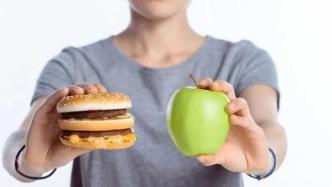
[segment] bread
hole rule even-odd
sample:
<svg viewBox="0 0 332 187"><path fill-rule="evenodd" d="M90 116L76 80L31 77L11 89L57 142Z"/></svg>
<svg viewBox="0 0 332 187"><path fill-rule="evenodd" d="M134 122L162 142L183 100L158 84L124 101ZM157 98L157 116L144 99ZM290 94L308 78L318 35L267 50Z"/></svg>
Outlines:
<svg viewBox="0 0 332 187"><path fill-rule="evenodd" d="M122 93L99 93L97 94L89 94L70 96L65 97L59 101L56 108L57 112L61 114L61 119L58 120L59 126L63 131L63 134L59 136L61 142L65 145L78 148L91 149L124 149L133 145L136 140L136 136L133 130L134 122L134 117L128 113L128 109L132 106L130 98L126 95Z"/></svg>
<svg viewBox="0 0 332 187"><path fill-rule="evenodd" d="M61 119L58 121L60 128L64 130L79 131L101 131L110 130L125 129L132 128L134 124L134 118L130 115L129 114L126 118L114 119L93 120L87 119L80 120L78 119Z"/></svg>
<svg viewBox="0 0 332 187"><path fill-rule="evenodd" d="M57 110L59 113L72 112L79 111L100 110L106 110L125 109L129 108L132 106L130 98L126 95L121 93L100 93L98 94L91 94L77 95L64 97L57 105Z"/></svg>

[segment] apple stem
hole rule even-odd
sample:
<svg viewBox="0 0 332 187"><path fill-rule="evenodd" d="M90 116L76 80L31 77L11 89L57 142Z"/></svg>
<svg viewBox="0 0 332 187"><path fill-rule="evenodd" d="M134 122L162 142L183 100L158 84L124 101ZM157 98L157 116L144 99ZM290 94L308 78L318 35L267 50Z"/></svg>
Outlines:
<svg viewBox="0 0 332 187"><path fill-rule="evenodd" d="M194 83L196 87L196 88L200 88L199 87L196 80L192 74L189 74L189 75L191 79Z"/></svg>

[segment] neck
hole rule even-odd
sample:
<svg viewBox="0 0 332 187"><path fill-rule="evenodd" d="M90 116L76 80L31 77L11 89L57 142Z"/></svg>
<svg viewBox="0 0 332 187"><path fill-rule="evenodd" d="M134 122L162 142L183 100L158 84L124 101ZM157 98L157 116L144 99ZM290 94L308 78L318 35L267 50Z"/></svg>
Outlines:
<svg viewBox="0 0 332 187"><path fill-rule="evenodd" d="M150 20L138 14L131 10L131 22L127 28L121 33L114 38L116 39L121 48L125 49L127 53L132 54L151 54L160 55L177 52L187 50L195 50L197 47L197 43L199 46L203 39L190 28L186 15L185 11L180 12L179 14L175 15L171 18L163 20Z"/></svg>

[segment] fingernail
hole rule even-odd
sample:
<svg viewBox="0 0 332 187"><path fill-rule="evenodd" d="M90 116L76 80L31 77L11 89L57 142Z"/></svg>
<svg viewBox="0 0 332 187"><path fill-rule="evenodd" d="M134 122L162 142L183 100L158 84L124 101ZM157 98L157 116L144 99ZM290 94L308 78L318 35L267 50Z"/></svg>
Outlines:
<svg viewBox="0 0 332 187"><path fill-rule="evenodd" d="M69 90L67 89L69 88L65 87L61 89L61 92L65 92Z"/></svg>
<svg viewBox="0 0 332 187"><path fill-rule="evenodd" d="M200 163L201 162L204 163L206 161L203 159L198 159Z"/></svg>

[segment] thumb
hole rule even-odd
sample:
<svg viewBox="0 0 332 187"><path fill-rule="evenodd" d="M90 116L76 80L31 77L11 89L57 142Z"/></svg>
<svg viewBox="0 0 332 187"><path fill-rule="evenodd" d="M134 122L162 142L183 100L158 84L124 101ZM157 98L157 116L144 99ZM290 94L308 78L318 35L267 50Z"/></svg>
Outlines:
<svg viewBox="0 0 332 187"><path fill-rule="evenodd" d="M197 155L196 157L199 162L203 165L206 166L210 166L218 163L218 159L216 159L215 155Z"/></svg>

